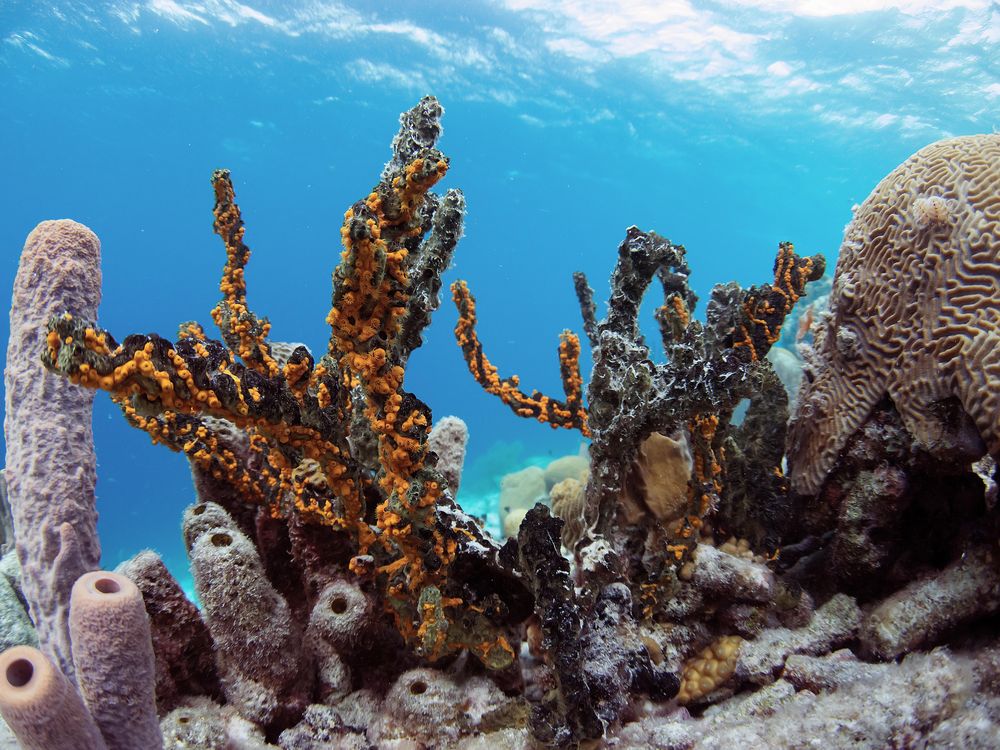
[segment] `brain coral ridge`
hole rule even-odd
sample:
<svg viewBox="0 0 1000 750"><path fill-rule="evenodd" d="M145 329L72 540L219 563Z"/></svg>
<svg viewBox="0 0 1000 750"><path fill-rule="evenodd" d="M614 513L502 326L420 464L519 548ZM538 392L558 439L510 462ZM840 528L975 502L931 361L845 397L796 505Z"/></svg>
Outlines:
<svg viewBox="0 0 1000 750"><path fill-rule="evenodd" d="M974 423L990 454L1000 454L1000 134L943 139L920 150L883 179L858 209L846 230L835 275L829 314L816 335L814 363L807 370L797 412L789 428L788 453L792 488L803 495L818 492L850 435L860 427L883 396L889 395L906 427L921 447L934 451L945 433L943 402L955 398Z"/></svg>

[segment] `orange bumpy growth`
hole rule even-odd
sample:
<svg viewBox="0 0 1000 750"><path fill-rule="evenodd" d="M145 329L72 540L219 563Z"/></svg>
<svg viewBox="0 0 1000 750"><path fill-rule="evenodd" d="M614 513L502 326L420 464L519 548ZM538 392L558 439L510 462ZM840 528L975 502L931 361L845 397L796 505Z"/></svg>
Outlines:
<svg viewBox="0 0 1000 750"><path fill-rule="evenodd" d="M579 367L580 345L578 336L567 330L560 335L559 353L560 373L566 399L562 402L534 390L530 396L519 389L520 380L517 375L501 378L496 367L487 359L475 330L477 320L475 300L464 281L456 281L451 287L453 298L459 312L459 319L455 329L456 338L472 375L487 392L497 396L519 416L534 418L555 428L579 429L585 436L589 436L586 409L583 404L583 382Z"/></svg>
<svg viewBox="0 0 1000 750"><path fill-rule="evenodd" d="M421 230L413 221L426 193L447 171L444 159L430 165L423 159L415 159L392 186L395 212L390 218L383 209L385 198L376 191L347 211L341 231L344 248L336 274L337 292L327 320L332 329L329 353L336 358L345 378L354 377L364 391L367 418L379 442L380 463L384 470L380 483L387 497L394 493L401 499L406 497L410 477L421 468L426 454L425 437L430 428L427 416L415 408L404 409L403 368L392 362L389 356L400 330L400 323L406 312L408 277L404 266L408 251L396 241L392 249L382 236L390 228L401 230L396 237L416 236ZM394 529L397 520L384 504L379 509L379 526L399 534L402 530ZM418 505L433 505L437 495L421 497Z"/></svg>
<svg viewBox="0 0 1000 750"><path fill-rule="evenodd" d="M196 357L218 360L214 375L232 380L232 401L224 405L213 387L200 387L185 358L174 347L158 353L152 339L130 352L124 344L109 349L106 334L97 335L92 328L84 328L83 350L119 363L105 374L84 361L68 377L74 383L107 391L132 425L149 433L153 440L185 453L199 468L234 487L249 502L264 503L267 496L273 498L268 507L275 516L282 512L281 498L290 497L294 507L314 521L338 528L363 527L357 485L348 474L347 458L342 448L322 437L318 431L305 425L290 425L254 411L262 397L255 387L245 388L240 376L245 374L224 349L204 338L200 327L189 324L181 329L180 341L190 345ZM267 449L269 443L285 446L318 463L327 482L323 494L333 493L350 508L346 514L336 511L328 499L306 499L291 462L279 451ZM256 475L251 475L233 453L222 445L215 434L195 417L208 415L227 420L248 433L252 452L263 452L267 457ZM48 334L49 358L55 362L63 345L75 343L70 335L63 339L53 330ZM138 395L162 405L149 413L140 412Z"/></svg>
<svg viewBox="0 0 1000 750"><path fill-rule="evenodd" d="M358 553L363 556L372 544L379 544L392 559L376 571L385 578L389 601L398 603L419 598L418 622L399 615L409 607L393 606L397 625L405 637L425 644L425 651L433 658L446 647L466 646L486 657L495 649L503 650L503 642L448 643L445 634L448 624L442 610L462 605L460 597L430 597L422 592L441 588L457 546L455 539L442 534L433 523L435 508L444 491L435 479L421 475L427 452L426 440L431 427L428 408L403 390L404 369L393 361L392 356L406 311L409 283L404 240L421 232L417 213L428 190L447 172L447 161L417 158L393 182L389 191L377 190L346 212L341 234L344 249L335 276L335 300L327 319L332 330L329 352L337 361L344 378L363 390L366 418L378 440L380 472L378 481L386 499L376 507L376 523L380 533L363 541ZM427 567L426 543L417 536L417 529L430 533L436 560L433 569ZM354 566L360 569L363 563L356 557Z"/></svg>
<svg viewBox="0 0 1000 750"><path fill-rule="evenodd" d="M804 292L805 284L821 275L822 269L817 268L815 258L797 256L794 252L794 245L789 242L780 243L774 266L775 279L772 285L766 285L755 294L749 294L743 302L740 321L734 334L732 345L735 350L743 349L751 361L756 361L765 355L768 349L779 340L784 319Z"/></svg>
<svg viewBox="0 0 1000 750"><path fill-rule="evenodd" d="M250 249L243 243L244 225L239 207L235 202L234 190L228 170L216 170L212 179L216 200L213 211L215 219L214 230L225 242L227 259L220 284L223 300L212 310L212 317L222 332L226 341L245 363L263 375L273 378L279 369L266 342L270 327L268 321L259 321L248 308L246 301L245 267L250 255Z"/></svg>

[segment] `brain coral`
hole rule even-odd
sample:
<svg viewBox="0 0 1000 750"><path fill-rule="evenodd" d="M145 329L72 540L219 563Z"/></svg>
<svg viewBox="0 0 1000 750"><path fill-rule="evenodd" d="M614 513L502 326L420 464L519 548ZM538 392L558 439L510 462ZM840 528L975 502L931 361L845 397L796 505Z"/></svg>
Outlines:
<svg viewBox="0 0 1000 750"><path fill-rule="evenodd" d="M932 451L943 434L936 403L955 397L974 422L992 455L1000 455L1000 134L953 138L932 144L914 154L879 183L846 228L835 275L829 314L815 337L815 360L809 369L788 434L788 458L792 488L802 494L818 492L850 435L862 425L878 401L888 394L915 441Z"/></svg>

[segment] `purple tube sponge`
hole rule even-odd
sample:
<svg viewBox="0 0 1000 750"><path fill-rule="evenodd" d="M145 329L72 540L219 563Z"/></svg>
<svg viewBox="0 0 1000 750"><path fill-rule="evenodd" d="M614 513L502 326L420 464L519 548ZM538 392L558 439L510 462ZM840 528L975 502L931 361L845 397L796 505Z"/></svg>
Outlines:
<svg viewBox="0 0 1000 750"><path fill-rule="evenodd" d="M38 633L40 647L72 681L73 673L68 624L69 595L76 579L99 566L100 548L96 530L95 488L96 468L92 429L93 392L45 370L38 355L45 349L46 325L51 317L65 313L94 320L101 295L100 241L86 226L67 220L41 222L27 238L13 287L5 377L6 393L6 481L13 515L17 551L23 572L23 591Z"/></svg>
<svg viewBox="0 0 1000 750"><path fill-rule="evenodd" d="M94 720L71 683L45 654L30 646L15 646L0 654L0 713L16 736L23 750L106 750L107 746Z"/></svg>
<svg viewBox="0 0 1000 750"><path fill-rule="evenodd" d="M157 750L162 744L155 702L155 663L148 620L141 593L135 584L123 575L104 571L96 571L81 576L73 587L70 611L70 626L73 658L82 695L100 729L110 750Z"/></svg>

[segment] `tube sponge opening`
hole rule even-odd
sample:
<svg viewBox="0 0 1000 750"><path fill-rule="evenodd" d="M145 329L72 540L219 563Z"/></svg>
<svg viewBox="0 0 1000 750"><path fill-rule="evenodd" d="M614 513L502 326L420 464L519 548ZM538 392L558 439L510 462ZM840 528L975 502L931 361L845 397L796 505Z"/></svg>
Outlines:
<svg viewBox="0 0 1000 750"><path fill-rule="evenodd" d="M112 572L96 571L82 575L73 586L70 607L70 628L73 660L81 693L105 739L109 750L154 750L162 746L155 701L155 662L148 619L141 592L129 578Z"/></svg>
<svg viewBox="0 0 1000 750"><path fill-rule="evenodd" d="M189 554L196 539L205 531L212 528L237 529L236 523L224 508L212 502L203 502L188 507L185 511L182 523L183 534L186 548Z"/></svg>
<svg viewBox="0 0 1000 750"><path fill-rule="evenodd" d="M34 666L30 660L23 658L18 658L7 666L5 677L7 681L11 686L19 688L27 686L34 675Z"/></svg>
<svg viewBox="0 0 1000 750"><path fill-rule="evenodd" d="M106 745L96 724L73 687L51 660L38 650L29 646L16 646L0 654L0 713L15 734L23 750L106 750Z"/></svg>
<svg viewBox="0 0 1000 750"><path fill-rule="evenodd" d="M309 630L313 637L322 639L338 649L349 649L360 640L373 622L373 606L369 597L352 581L338 580L331 583L320 593L310 618Z"/></svg>
<svg viewBox="0 0 1000 750"><path fill-rule="evenodd" d="M103 577L96 577L93 582L93 586L96 592L107 595L121 593L121 587L114 578Z"/></svg>

